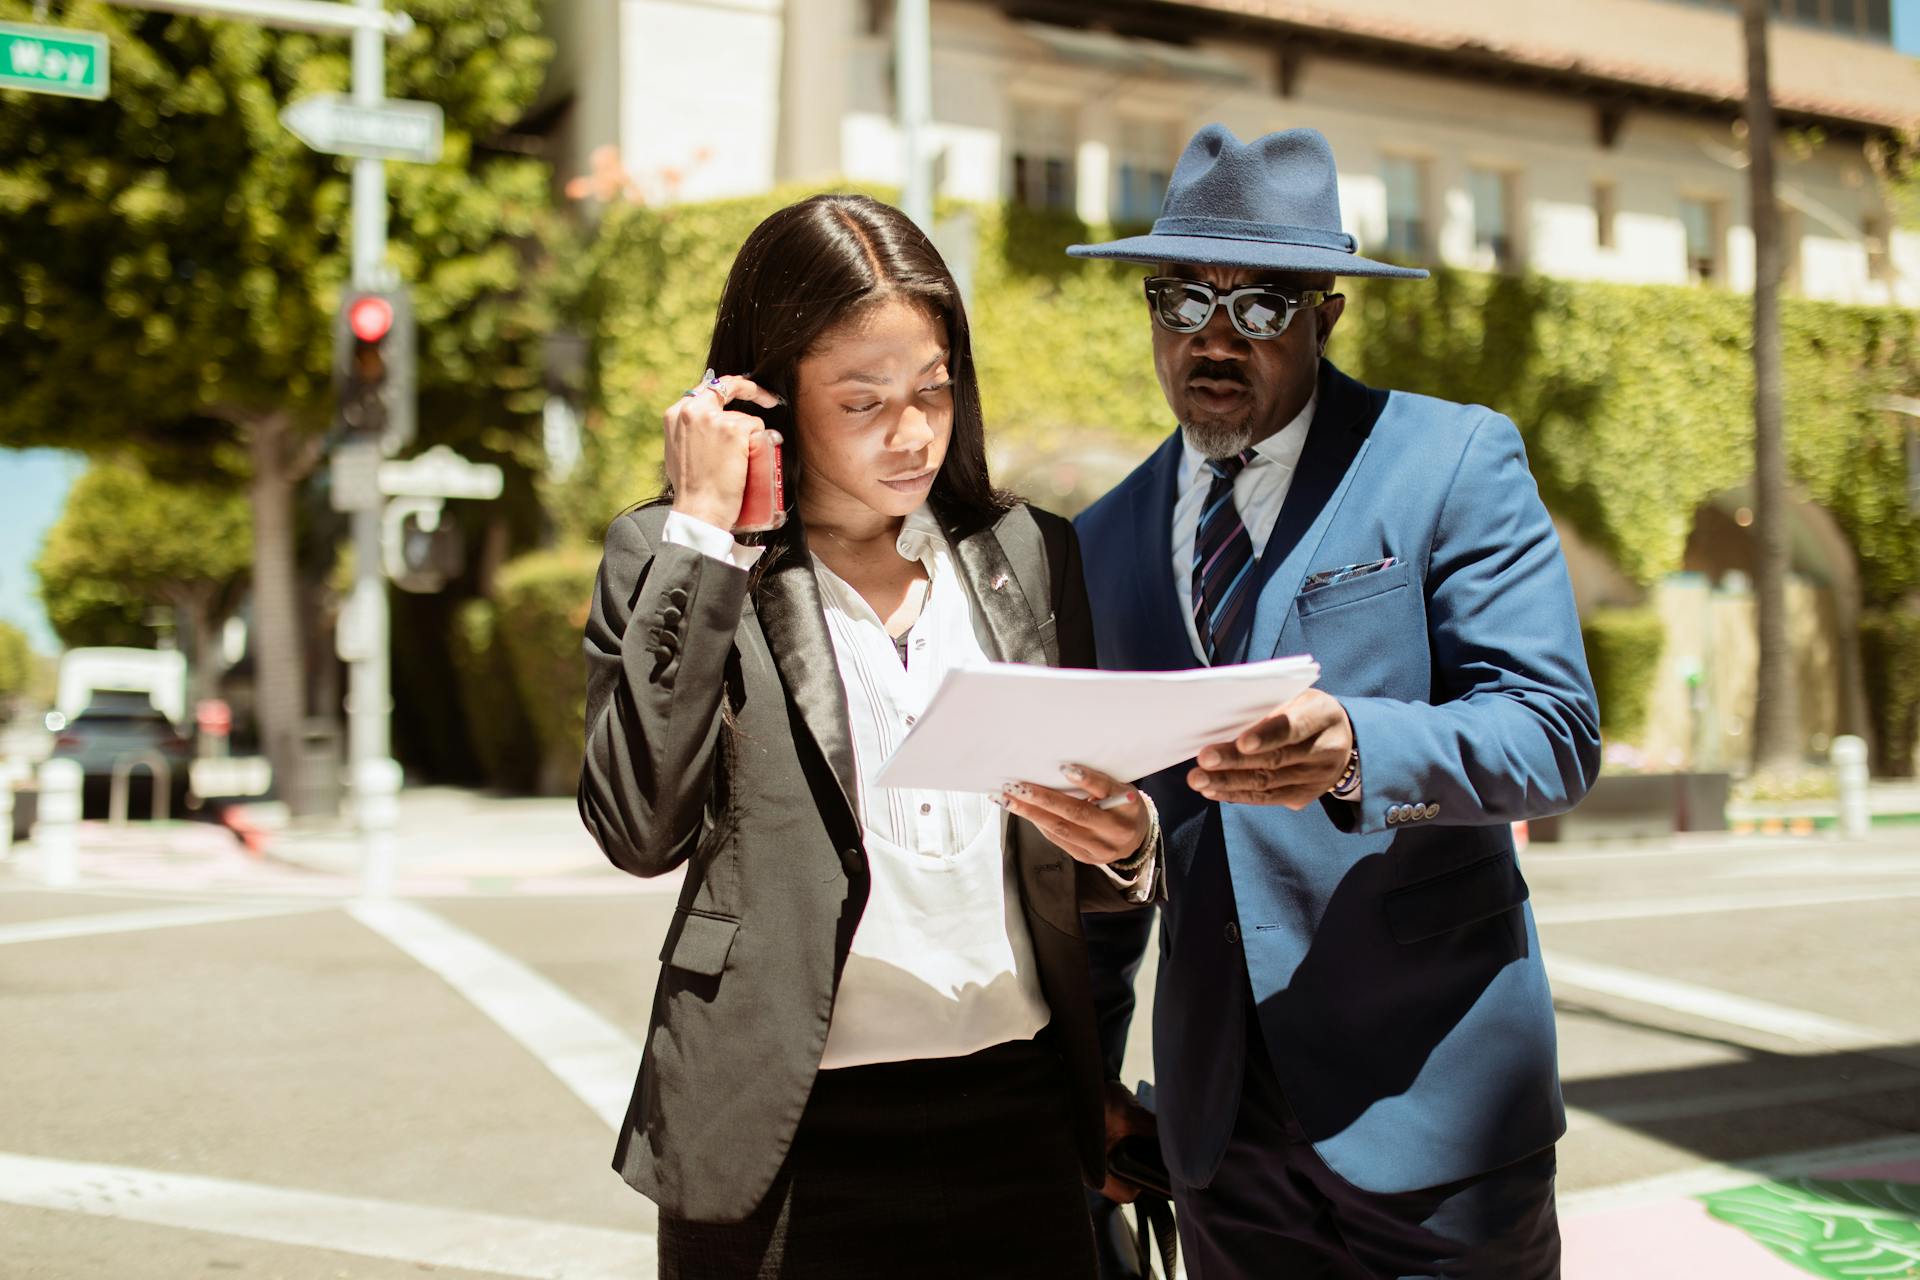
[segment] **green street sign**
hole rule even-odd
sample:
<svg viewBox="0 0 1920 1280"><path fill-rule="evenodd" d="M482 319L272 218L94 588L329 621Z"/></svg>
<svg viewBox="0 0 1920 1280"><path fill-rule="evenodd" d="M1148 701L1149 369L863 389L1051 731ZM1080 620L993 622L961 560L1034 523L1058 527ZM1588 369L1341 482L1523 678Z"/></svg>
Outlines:
<svg viewBox="0 0 1920 1280"><path fill-rule="evenodd" d="M99 34L45 27L0 23L0 88L100 100L107 96L109 51L106 39Z"/></svg>

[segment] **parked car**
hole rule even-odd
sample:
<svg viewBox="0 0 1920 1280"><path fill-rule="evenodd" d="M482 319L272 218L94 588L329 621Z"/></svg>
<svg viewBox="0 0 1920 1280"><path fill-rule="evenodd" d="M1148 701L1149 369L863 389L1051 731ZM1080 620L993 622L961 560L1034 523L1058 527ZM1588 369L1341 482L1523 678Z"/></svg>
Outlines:
<svg viewBox="0 0 1920 1280"><path fill-rule="evenodd" d="M108 816L113 774L123 762L131 765L127 816L154 815L154 761L159 761L168 786L170 816L181 816L187 793L189 766L193 758L193 742L141 691L97 690L78 715L61 723L60 712L50 718L50 726L57 724L52 757L76 760L83 770L83 813L87 818Z"/></svg>

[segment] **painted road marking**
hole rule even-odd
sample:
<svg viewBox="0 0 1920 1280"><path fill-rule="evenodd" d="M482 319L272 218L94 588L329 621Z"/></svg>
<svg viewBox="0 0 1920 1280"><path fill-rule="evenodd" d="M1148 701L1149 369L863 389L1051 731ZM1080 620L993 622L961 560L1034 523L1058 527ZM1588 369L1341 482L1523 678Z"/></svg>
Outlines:
<svg viewBox="0 0 1920 1280"><path fill-rule="evenodd" d="M1901 1043L1898 1037L1870 1028L1693 984L1553 953L1545 957L1549 978L1557 985L1567 985L1766 1034L1832 1051L1868 1052L1892 1048ZM1885 1054L1891 1060L1907 1062L1901 1054Z"/></svg>
<svg viewBox="0 0 1920 1280"><path fill-rule="evenodd" d="M0 1153L0 1202L100 1216L399 1261L426 1267L457 1268L536 1280L654 1280L657 1274L655 1238L649 1234L273 1187L214 1178Z"/></svg>
<svg viewBox="0 0 1920 1280"><path fill-rule="evenodd" d="M0 945L53 940L175 927L203 925L276 916L321 909L313 904L284 905L236 905L216 904L142 910L127 910L26 922L0 926Z"/></svg>
<svg viewBox="0 0 1920 1280"><path fill-rule="evenodd" d="M616 1132L622 1126L642 1052L640 1044L611 1022L526 965L423 908L405 902L361 900L348 905L349 913L439 976L524 1047Z"/></svg>
<svg viewBox="0 0 1920 1280"><path fill-rule="evenodd" d="M1856 888L1798 891L1761 890L1690 897L1643 898L1575 904L1535 906L1536 923L1562 925L1757 910L1787 909L1920 898L1920 887L1890 887L1877 890L1864 890Z"/></svg>

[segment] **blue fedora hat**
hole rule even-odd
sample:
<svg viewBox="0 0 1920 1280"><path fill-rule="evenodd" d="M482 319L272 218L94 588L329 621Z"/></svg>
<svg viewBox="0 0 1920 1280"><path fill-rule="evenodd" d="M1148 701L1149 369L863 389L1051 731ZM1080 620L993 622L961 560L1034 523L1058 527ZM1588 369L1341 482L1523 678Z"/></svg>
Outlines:
<svg viewBox="0 0 1920 1280"><path fill-rule="evenodd" d="M1099 244L1070 246L1066 252L1075 257L1139 262L1251 268L1290 272L1425 279L1426 270L1389 265L1358 256L1356 240L1342 229L1334 156L1323 134L1308 127L1272 133L1243 144L1222 124L1209 124L1188 143L1170 179L1163 208L1150 233Z"/></svg>

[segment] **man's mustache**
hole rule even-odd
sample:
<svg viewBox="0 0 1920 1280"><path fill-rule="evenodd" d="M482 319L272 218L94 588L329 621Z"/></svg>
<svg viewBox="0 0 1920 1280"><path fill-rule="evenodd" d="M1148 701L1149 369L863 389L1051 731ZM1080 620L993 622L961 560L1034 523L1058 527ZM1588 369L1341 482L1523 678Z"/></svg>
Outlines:
<svg viewBox="0 0 1920 1280"><path fill-rule="evenodd" d="M1243 369L1237 362L1202 360L1196 362L1189 373L1189 381L1203 378L1222 382L1247 383L1247 378Z"/></svg>

